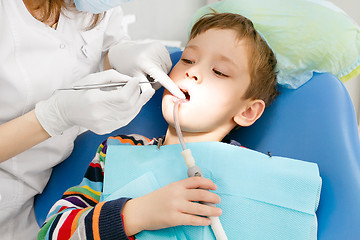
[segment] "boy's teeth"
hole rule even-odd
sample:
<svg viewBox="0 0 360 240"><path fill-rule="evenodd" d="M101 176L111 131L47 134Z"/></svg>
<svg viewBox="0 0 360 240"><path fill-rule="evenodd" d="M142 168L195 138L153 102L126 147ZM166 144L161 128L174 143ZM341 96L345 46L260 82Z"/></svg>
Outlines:
<svg viewBox="0 0 360 240"><path fill-rule="evenodd" d="M186 92L184 93L187 100L190 100L190 94L189 96L188 92Z"/></svg>
<svg viewBox="0 0 360 240"><path fill-rule="evenodd" d="M184 94L187 100L190 100L190 96L188 92L184 90L181 89L181 90Z"/></svg>

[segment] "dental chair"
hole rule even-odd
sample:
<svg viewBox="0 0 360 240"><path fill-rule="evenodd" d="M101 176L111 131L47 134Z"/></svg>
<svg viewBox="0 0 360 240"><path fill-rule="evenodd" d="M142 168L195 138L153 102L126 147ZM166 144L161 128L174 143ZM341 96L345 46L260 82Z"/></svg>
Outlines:
<svg viewBox="0 0 360 240"><path fill-rule="evenodd" d="M274 156L282 156L317 163L323 180L319 207L317 212L318 222L318 239L323 240L342 239L351 240L360 239L360 144L355 114L351 100L343 84L333 75L326 73L314 73L312 79L298 89L294 90L279 87L280 94L272 105L267 108L262 116L255 124L250 127L240 129L230 135L234 139L238 140L243 146ZM70 157L54 168L50 179L44 191L35 198L35 212L38 224L42 225L50 208L62 195L65 190L80 183L87 168L94 156L98 145L109 136L116 134L127 134L136 133L144 135L150 138L159 136L165 133L167 125L161 114L161 105L162 91L158 90L154 96L143 108L138 116L128 125L110 134L100 136L88 131L78 136L75 142L75 147ZM182 52L176 52L171 55L173 63L178 62Z"/></svg>

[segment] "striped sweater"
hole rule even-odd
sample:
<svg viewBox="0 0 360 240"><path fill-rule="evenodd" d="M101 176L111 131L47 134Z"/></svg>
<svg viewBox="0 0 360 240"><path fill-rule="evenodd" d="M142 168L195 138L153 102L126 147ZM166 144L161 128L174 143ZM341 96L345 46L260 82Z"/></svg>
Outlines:
<svg viewBox="0 0 360 240"><path fill-rule="evenodd" d="M121 212L124 205L130 198L122 198L115 200L103 202L98 202L103 189L104 170L107 147L107 140L105 140L98 148L95 156L88 168L82 181L79 185L70 188L63 194L62 198L53 205L47 216L47 218L38 235L38 240L48 240L57 239L62 240L73 239L102 240L112 239L126 240L135 238L133 237L128 238L125 233ZM134 135L121 135L108 138L117 140L124 144L139 145L158 144L158 139L151 140L141 135L132 134ZM222 141L234 145L240 146L240 144L233 140L228 141L224 140Z"/></svg>
<svg viewBox="0 0 360 240"><path fill-rule="evenodd" d="M116 200L104 202L99 202L100 197L103 187L104 170L107 146L107 139L98 148L95 156L89 166L81 183L77 186L69 188L63 195L61 199L55 203L48 214L47 218L38 235L38 239L59 239L63 240L68 239L87 239L91 240L106 239L129 239L126 235L124 230L121 213L124 205L130 198L121 198ZM148 138L138 135L121 135L114 137L109 137L124 143L135 145L147 145L155 143Z"/></svg>

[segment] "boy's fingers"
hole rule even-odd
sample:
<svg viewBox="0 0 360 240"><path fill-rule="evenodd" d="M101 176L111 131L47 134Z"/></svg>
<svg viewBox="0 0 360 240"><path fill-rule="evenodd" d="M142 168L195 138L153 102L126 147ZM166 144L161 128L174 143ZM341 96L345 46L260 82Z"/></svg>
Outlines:
<svg viewBox="0 0 360 240"><path fill-rule="evenodd" d="M185 187L188 189L194 189L199 188L203 189L216 190L216 185L209 179L201 177L189 177L191 178L184 179Z"/></svg>
<svg viewBox="0 0 360 240"><path fill-rule="evenodd" d="M216 204L220 203L221 200L219 196L216 194L207 190L201 189L191 189L187 191L187 196L186 196L189 201L199 201L212 203Z"/></svg>
<svg viewBox="0 0 360 240"><path fill-rule="evenodd" d="M193 215L204 216L208 217L213 216L219 216L222 214L222 210L219 208L211 206L208 206L200 203L194 202L190 202L189 205L188 203L184 209L184 213L190 214Z"/></svg>
<svg viewBox="0 0 360 240"><path fill-rule="evenodd" d="M181 217L181 221L180 219L181 224L179 225L184 225L201 226L207 226L211 224L211 220L209 218L205 217L198 216L190 214L182 214Z"/></svg>

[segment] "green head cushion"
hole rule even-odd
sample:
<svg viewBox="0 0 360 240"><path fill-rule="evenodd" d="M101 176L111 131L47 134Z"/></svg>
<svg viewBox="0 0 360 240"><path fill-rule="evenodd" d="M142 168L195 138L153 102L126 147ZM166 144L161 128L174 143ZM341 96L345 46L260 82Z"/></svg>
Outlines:
<svg viewBox="0 0 360 240"><path fill-rule="evenodd" d="M289 88L297 88L309 80L312 76L314 72L328 72L338 77L343 81L347 81L360 73L360 28L346 13L328 1L322 0L222 0L224 1L215 2L200 9L196 12L190 27L203 15L212 11L212 9L219 13L228 12L240 14L246 17L252 21L256 29L262 36L273 50L278 60L278 83Z"/></svg>

